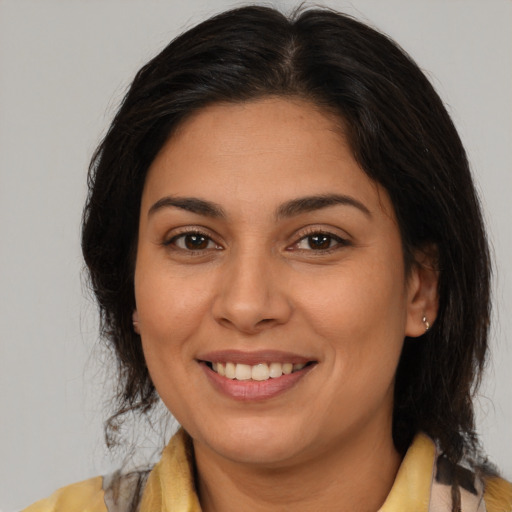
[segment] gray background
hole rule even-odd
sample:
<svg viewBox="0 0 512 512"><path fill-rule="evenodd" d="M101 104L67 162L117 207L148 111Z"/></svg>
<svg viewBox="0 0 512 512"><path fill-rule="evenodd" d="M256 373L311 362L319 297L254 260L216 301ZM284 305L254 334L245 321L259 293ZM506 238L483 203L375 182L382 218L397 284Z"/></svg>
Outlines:
<svg viewBox="0 0 512 512"><path fill-rule="evenodd" d="M97 347L96 308L81 283L82 264L79 246L79 222L85 194L85 176L89 158L135 71L179 32L217 11L242 4L223 0L0 0L0 499L0 509L5 512L22 507L62 485L108 471L119 463L107 457L102 438L102 422L110 390L104 373L109 360ZM510 479L512 475L512 379L508 371L512 366L512 277L511 178L512 150L512 4L510 0L361 0L351 2L334 0L322 3L365 19L394 37L427 72L451 112L467 148L482 197L496 259L493 359L478 400L479 426L487 451ZM285 9L296 2L268 2Z"/></svg>

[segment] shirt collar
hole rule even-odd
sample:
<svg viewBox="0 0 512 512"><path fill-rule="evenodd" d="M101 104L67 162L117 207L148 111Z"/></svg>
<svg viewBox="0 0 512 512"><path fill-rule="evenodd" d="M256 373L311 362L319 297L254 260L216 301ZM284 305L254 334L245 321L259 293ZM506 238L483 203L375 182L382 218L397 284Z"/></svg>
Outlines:
<svg viewBox="0 0 512 512"><path fill-rule="evenodd" d="M157 510L164 512L201 512L199 501L195 488L193 469L193 459L191 442L184 430L180 429L172 438L163 453L161 460L154 468L149 476L140 507L140 512L153 512ZM420 433L415 438L407 452L398 472L392 488L379 512L395 512L399 510L412 510L416 512L428 512L436 451L435 445L431 439L425 435Z"/></svg>
<svg viewBox="0 0 512 512"><path fill-rule="evenodd" d="M389 494L379 512L413 511L418 512L428 512L430 499L436 450L434 442L425 434L419 433L415 437L404 458L397 474L393 485Z"/></svg>
<svg viewBox="0 0 512 512"><path fill-rule="evenodd" d="M180 429L171 439L164 451L160 462L156 464L149 476L140 506L140 512L153 512L157 510L164 512L201 512L199 501L195 488L193 469L191 440L184 430Z"/></svg>

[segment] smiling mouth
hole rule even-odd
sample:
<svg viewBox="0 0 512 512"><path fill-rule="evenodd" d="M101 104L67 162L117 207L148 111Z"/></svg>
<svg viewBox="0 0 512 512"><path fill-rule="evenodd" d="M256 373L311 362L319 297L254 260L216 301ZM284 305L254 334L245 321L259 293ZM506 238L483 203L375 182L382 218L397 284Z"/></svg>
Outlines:
<svg viewBox="0 0 512 512"><path fill-rule="evenodd" d="M240 381L266 381L270 379L278 379L283 376L298 372L315 363L313 361L302 363L282 363L278 362L266 363L260 363L253 365L229 362L215 362L203 361L213 372L228 379Z"/></svg>

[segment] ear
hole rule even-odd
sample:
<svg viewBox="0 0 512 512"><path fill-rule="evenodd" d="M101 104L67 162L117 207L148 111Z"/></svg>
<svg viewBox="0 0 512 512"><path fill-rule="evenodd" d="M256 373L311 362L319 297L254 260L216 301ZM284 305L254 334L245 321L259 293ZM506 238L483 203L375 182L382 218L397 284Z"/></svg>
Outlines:
<svg viewBox="0 0 512 512"><path fill-rule="evenodd" d="M133 326L134 331L138 334L140 334L139 325L139 320L138 311L136 310L134 310L132 314L132 318Z"/></svg>
<svg viewBox="0 0 512 512"><path fill-rule="evenodd" d="M420 250L415 251L414 256L415 260L410 271L407 284L408 290L408 299L406 329L405 334L409 337L418 337L424 334L433 324L436 318L438 310L438 281L439 277L438 262L438 253L437 246L432 244L427 246Z"/></svg>

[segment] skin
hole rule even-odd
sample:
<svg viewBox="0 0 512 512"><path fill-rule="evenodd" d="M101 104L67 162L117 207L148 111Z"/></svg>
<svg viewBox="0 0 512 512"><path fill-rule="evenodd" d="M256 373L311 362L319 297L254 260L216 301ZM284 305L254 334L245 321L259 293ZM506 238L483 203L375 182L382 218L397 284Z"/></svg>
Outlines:
<svg viewBox="0 0 512 512"><path fill-rule="evenodd" d="M193 438L201 502L204 511L315 510L377 511L390 490L400 462L391 437L394 378L404 338L424 334L423 314L433 323L437 309L436 276L427 266L417 265L405 270L399 230L388 194L359 168L342 133L341 121L302 100L269 98L243 104L220 104L205 108L186 120L160 151L150 168L142 197L135 277L136 310L134 314L151 377L164 403ZM294 386L272 398L260 401L237 401L219 392L210 382L197 358L209 351L228 350L280 350L303 356L316 363ZM275 218L282 204L307 196L339 194L353 199L353 204L335 204ZM216 217L161 203L163 197L209 200L222 208L224 216ZM200 250L188 250L186 233L200 231L204 237ZM314 244L313 234L321 232L326 250Z"/></svg>

